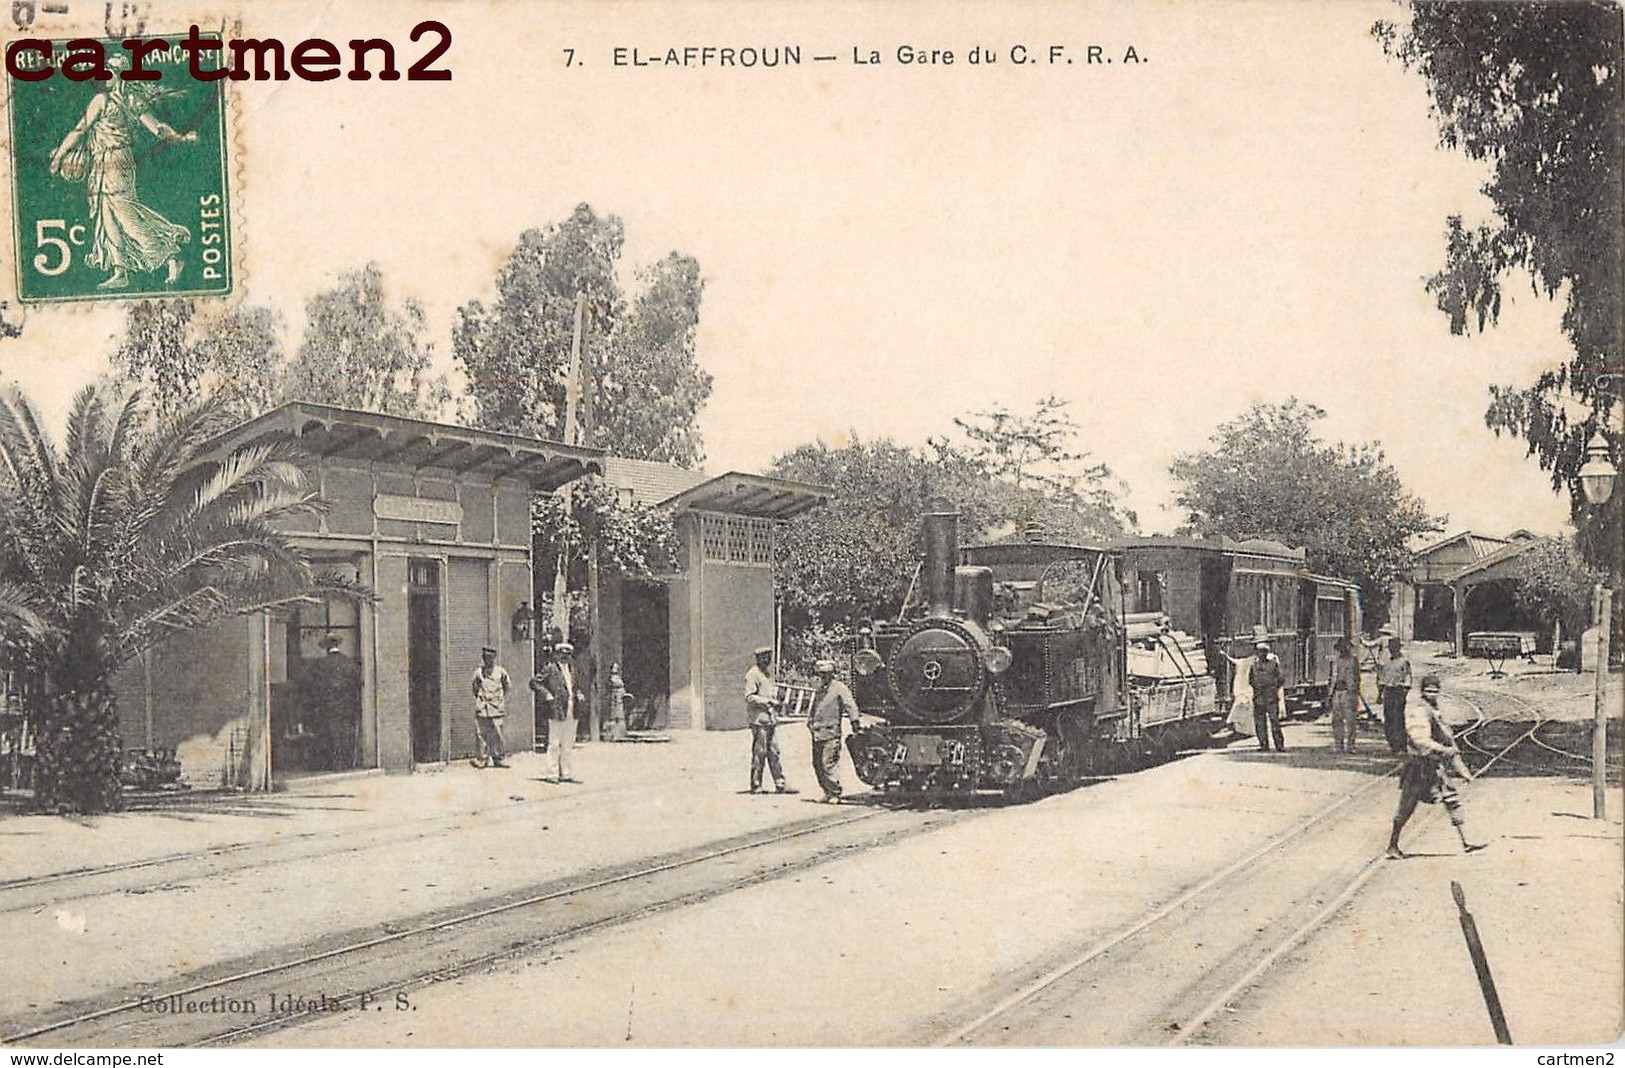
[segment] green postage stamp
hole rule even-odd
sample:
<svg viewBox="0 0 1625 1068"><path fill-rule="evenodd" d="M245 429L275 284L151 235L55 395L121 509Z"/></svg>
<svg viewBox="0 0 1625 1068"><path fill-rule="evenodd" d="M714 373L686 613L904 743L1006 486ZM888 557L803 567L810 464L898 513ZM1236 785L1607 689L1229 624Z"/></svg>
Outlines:
<svg viewBox="0 0 1625 1068"><path fill-rule="evenodd" d="M145 57L145 68L161 72L160 80L125 80L129 62L120 40L98 41L110 79L71 80L65 76L73 49L89 50L92 41L52 41L50 58L37 49L22 53L23 65L61 67L36 81L11 78L9 87L17 294L24 303L229 294L234 282L223 81L196 78L178 49ZM206 72L219 60L216 52L198 68Z"/></svg>

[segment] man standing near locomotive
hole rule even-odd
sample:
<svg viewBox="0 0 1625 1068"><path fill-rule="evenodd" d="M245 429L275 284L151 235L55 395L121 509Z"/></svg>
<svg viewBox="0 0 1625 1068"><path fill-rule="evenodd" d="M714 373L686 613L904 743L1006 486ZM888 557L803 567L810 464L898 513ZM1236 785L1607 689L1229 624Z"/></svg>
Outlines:
<svg viewBox="0 0 1625 1068"><path fill-rule="evenodd" d="M1403 652L1403 644L1399 636L1390 636L1388 640L1389 658L1378 667L1378 678L1383 709L1384 731L1388 745L1395 755L1403 755L1407 750L1406 706L1412 682L1412 665Z"/></svg>
<svg viewBox="0 0 1625 1068"><path fill-rule="evenodd" d="M574 651L574 646L564 640L553 644L550 662L529 683L530 688L548 709L548 752L557 770L552 781L575 783L580 781L571 776L569 755L575 741L577 732L576 711L579 695L574 679L570 658Z"/></svg>
<svg viewBox="0 0 1625 1068"><path fill-rule="evenodd" d="M752 758L750 776L750 793L761 791L764 763L774 779L777 791L782 794L793 794L799 792L788 786L783 773L775 733L778 701L776 683L770 674L773 652L770 646L755 649L754 662L745 677L745 699L747 707L747 719L752 735Z"/></svg>
<svg viewBox="0 0 1625 1068"><path fill-rule="evenodd" d="M1253 696L1253 715L1255 731L1260 750L1268 753L1272 738L1276 751L1284 752L1284 743L1279 710L1285 678L1281 661L1272 654L1270 643L1258 640L1255 644L1256 656L1248 672L1248 680Z"/></svg>
<svg viewBox="0 0 1625 1068"><path fill-rule="evenodd" d="M1485 843L1470 842L1465 832L1459 795L1450 780L1450 773L1467 782L1473 778L1455 745L1452 733L1443 722L1438 704L1441 682L1438 676L1428 675L1422 679L1420 689L1424 705L1412 711L1407 723L1407 753L1400 780L1401 795L1387 848L1387 857L1402 860L1405 855L1399 847L1399 835L1419 803L1443 804L1466 853L1473 853L1485 848Z"/></svg>
<svg viewBox="0 0 1625 1068"><path fill-rule="evenodd" d="M491 766L506 769L502 727L506 709L506 699L511 684L508 672L495 662L496 650L490 646L481 650L482 664L473 674L472 687L478 739L485 753L473 761L475 767Z"/></svg>
<svg viewBox="0 0 1625 1068"><path fill-rule="evenodd" d="M844 682L835 677L836 664L832 659L816 661L815 670L818 680L808 724L812 739L812 763L818 782L824 793L820 803L839 803L843 792L838 772L842 733L842 715L851 720L854 731L859 727L859 709L849 689Z"/></svg>

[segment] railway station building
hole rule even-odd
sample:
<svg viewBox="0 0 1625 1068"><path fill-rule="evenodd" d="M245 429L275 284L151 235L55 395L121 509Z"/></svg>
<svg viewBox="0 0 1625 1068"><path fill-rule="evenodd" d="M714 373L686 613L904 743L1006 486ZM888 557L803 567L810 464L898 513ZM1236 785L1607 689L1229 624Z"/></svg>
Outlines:
<svg viewBox="0 0 1625 1068"><path fill-rule="evenodd" d="M527 686L533 665L531 497L603 469L601 451L505 434L295 402L265 414L217 438L211 453L222 456L247 445L272 444L290 447L325 505L322 512L283 529L320 571L371 589L371 599L336 596L226 620L206 631L175 637L123 672L116 681L124 743L129 748L175 749L188 784L262 789L299 776L360 769L399 772L472 754L477 746L468 690L483 647L490 646L516 683L509 697L509 725L528 725L534 710ZM510 745L529 748L528 733Z"/></svg>
<svg viewBox="0 0 1625 1068"><path fill-rule="evenodd" d="M625 503L658 507L672 511L679 549L676 569L647 580L607 574L601 576L597 671L601 681L616 664L629 695L628 723L636 729L737 729L746 726L741 686L754 648L781 643L772 565L779 528L784 521L827 502L833 492L829 487L735 471L715 476L662 463L611 457L604 460L604 478Z"/></svg>
<svg viewBox="0 0 1625 1068"><path fill-rule="evenodd" d="M784 520L826 501L828 488L741 472L712 476L663 464L605 457L602 450L303 402L281 406L219 437L209 452L220 457L248 445L281 445L295 455L324 506L319 515L282 526L319 572L370 592L370 596L331 596L226 620L207 631L178 635L123 671L115 681L126 748L176 751L184 781L194 787L270 788L309 776L354 771L404 772L474 755L477 747L468 683L488 646L512 678L505 737L510 750L530 749L536 704L526 684L536 666L537 607L551 591L552 576L533 569L531 499L601 474L622 500L671 510L680 550L672 572L647 579L600 573L598 634L576 652L577 678L598 713L609 693L610 666L618 666L636 718L632 725L658 730L743 728L741 685L754 648L779 641L772 564L778 528Z"/></svg>
<svg viewBox="0 0 1625 1068"><path fill-rule="evenodd" d="M1465 635L1477 631L1515 632L1540 630L1538 625L1517 608L1514 597L1516 560L1540 540L1532 533L1520 529L1502 538L1464 530L1420 549L1407 581L1396 584L1392 598L1391 617L1400 636L1408 640L1450 642L1458 655L1464 649Z"/></svg>

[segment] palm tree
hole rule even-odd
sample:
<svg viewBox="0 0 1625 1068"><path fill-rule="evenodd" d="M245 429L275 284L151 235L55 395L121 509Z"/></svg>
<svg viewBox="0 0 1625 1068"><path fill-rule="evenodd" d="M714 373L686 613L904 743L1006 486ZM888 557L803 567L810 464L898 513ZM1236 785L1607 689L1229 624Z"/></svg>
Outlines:
<svg viewBox="0 0 1625 1068"><path fill-rule="evenodd" d="M138 394L114 401L92 385L75 397L61 448L48 439L34 406L15 389L0 399L0 620L26 672L36 680L29 714L36 727L36 807L58 811L99 812L120 807L120 744L113 678L118 668L171 635L208 626L227 616L308 597L321 587L302 555L274 528L277 521L313 511L318 505L293 459L272 446L250 445L224 455L210 455L209 442L232 419L222 404L209 401L154 427Z"/></svg>

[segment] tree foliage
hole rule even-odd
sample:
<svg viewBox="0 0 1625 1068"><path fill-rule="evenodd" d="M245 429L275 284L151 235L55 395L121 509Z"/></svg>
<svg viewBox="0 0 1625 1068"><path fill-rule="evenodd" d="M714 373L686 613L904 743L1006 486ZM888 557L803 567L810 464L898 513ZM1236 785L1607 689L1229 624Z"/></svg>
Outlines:
<svg viewBox="0 0 1625 1068"><path fill-rule="evenodd" d="M566 491L570 496L568 510L562 493L536 496L532 503L532 527L537 573L550 575L556 569L559 553L564 553L575 584L584 584L588 548L596 543L600 568L643 579L675 569L677 542L671 512L657 508L620 502L612 489L597 479L583 479L571 484Z"/></svg>
<svg viewBox="0 0 1625 1068"><path fill-rule="evenodd" d="M430 374L433 345L422 338L426 327L423 309L415 299L407 298L396 304L387 295L381 271L373 262L343 275L337 286L311 297L306 304L306 325L300 349L286 369L281 399L306 401L422 419L437 419L450 403L450 392L444 376Z"/></svg>
<svg viewBox="0 0 1625 1068"><path fill-rule="evenodd" d="M1564 632L1577 637L1592 621L1592 596L1594 587L1604 579L1604 573L1586 563L1573 540L1565 538L1547 538L1518 557L1516 571L1516 599L1521 606L1549 625L1560 623Z"/></svg>
<svg viewBox="0 0 1625 1068"><path fill-rule="evenodd" d="M1574 346L1569 360L1540 374L1532 384L1494 386L1485 422L1493 431L1521 437L1558 490L1568 490L1576 521L1584 527L1602 526L1581 539L1589 557L1619 571L1620 506L1593 515L1586 507L1576 477L1592 433L1605 431L1616 459L1621 439L1594 410L1609 411L1620 385L1598 379L1603 370L1622 371L1622 179L1621 9L1611 3L1462 3L1457 0L1412 0L1408 25L1379 22L1373 29L1388 54L1427 79L1442 146L1490 164L1493 174L1482 189L1495 208L1494 220L1471 226L1458 215L1447 219L1445 267L1426 282L1455 334L1484 328L1498 319L1504 285L1521 270L1541 293L1566 300L1562 327ZM1594 413L1575 421L1563 402L1571 396L1590 403Z"/></svg>
<svg viewBox="0 0 1625 1068"><path fill-rule="evenodd" d="M1316 434L1314 425L1326 415L1321 408L1290 398L1283 403L1259 403L1216 429L1206 450L1178 456L1169 470L1179 487L1174 501L1186 511L1188 532L1241 539L1266 538L1305 548L1311 570L1359 582L1369 614L1379 614L1393 582L1408 574L1412 559L1408 546L1416 536L1442 530L1443 518L1431 515L1421 501L1408 493L1377 443L1325 443Z"/></svg>
<svg viewBox="0 0 1625 1068"><path fill-rule="evenodd" d="M1109 468L1075 446L1082 429L1068 412L1069 402L1052 395L1039 400L1031 414L1017 414L1002 405L953 419L965 443L934 441L933 445L944 458L953 449L988 478L988 490L1004 523L1021 532L1041 532L1047 539L1091 542L1117 538L1137 526L1137 517L1120 507L1119 484L1113 484Z"/></svg>
<svg viewBox="0 0 1625 1068"><path fill-rule="evenodd" d="M696 420L712 389L712 377L698 367L694 345L703 285L697 260L674 252L638 274L644 287L632 303L625 319L614 327L609 337L592 346L595 386L590 390L592 443L608 449L611 454L693 467L705 458Z"/></svg>
<svg viewBox="0 0 1625 1068"><path fill-rule="evenodd" d="M305 515L315 506L299 468L275 448L249 445L224 458L204 460L203 447L234 417L221 402L192 409L153 427L141 398L133 394L112 405L92 386L76 396L61 447L44 434L37 411L15 391L0 402L0 615L16 667L37 680L29 711L37 730L36 800L44 808L90 812L118 807L120 744L112 677L118 667L175 633L208 627L226 616L308 595L320 587L302 555L273 528L278 519Z"/></svg>
<svg viewBox="0 0 1625 1068"><path fill-rule="evenodd" d="M617 216L599 216L583 203L563 222L524 232L497 276L495 304L471 301L460 308L453 335L453 354L466 373L477 423L488 428L555 439L565 436L566 390L578 293L584 298L582 341L583 392L580 411L583 443L604 447L613 454L692 466L704 457L695 420L710 392L712 379L697 366L694 343L703 286L697 261L674 252L639 274L643 289L629 305L618 281L617 270L624 243L624 226Z"/></svg>
<svg viewBox="0 0 1625 1068"><path fill-rule="evenodd" d="M200 396L219 396L226 409L245 420L276 404L281 388L283 358L277 318L269 308L248 305L224 306L181 300L133 302L126 313L124 335L111 359L114 380L122 389L142 391L155 417L166 420L195 405Z"/></svg>
<svg viewBox="0 0 1625 1068"><path fill-rule="evenodd" d="M768 473L834 487L832 504L794 519L780 537L775 580L786 608L787 631L812 634L808 648L825 646L823 635L842 633L840 626L863 619L895 616L902 609L921 558L920 521L931 499L944 498L959 510L961 543L1013 537L1040 537L1046 540L1100 542L1132 530L1133 517L1122 512L1106 480L1110 473L1073 446L1078 430L1065 411L1065 403L1052 397L1040 402L1032 415L1014 415L1002 406L954 420L968 444L936 438L928 450L912 450L887 439L853 440L838 448L819 442L801 446L775 459Z"/></svg>

